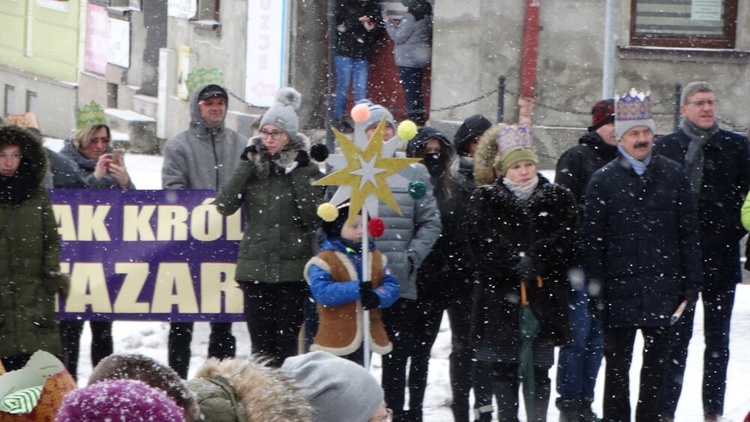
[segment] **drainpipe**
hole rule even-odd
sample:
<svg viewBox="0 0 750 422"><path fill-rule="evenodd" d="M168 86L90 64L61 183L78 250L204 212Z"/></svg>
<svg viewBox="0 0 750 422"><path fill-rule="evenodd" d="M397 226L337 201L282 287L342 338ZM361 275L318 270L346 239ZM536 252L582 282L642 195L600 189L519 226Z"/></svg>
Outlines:
<svg viewBox="0 0 750 422"><path fill-rule="evenodd" d="M538 50L538 44L539 32L541 28L539 25L539 16L540 0L526 0L526 9L522 55L521 59L520 82L520 96L524 98L533 99L536 81Z"/></svg>
<svg viewBox="0 0 750 422"><path fill-rule="evenodd" d="M615 48L617 8L616 0L606 0L605 7L604 49L603 54L602 89L602 93L601 98L606 99L613 98L614 94L615 60Z"/></svg>

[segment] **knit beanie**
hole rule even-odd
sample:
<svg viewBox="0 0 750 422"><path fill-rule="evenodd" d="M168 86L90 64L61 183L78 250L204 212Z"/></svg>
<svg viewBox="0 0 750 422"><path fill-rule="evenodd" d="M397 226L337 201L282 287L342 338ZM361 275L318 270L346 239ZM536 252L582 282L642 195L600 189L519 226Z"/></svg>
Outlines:
<svg viewBox="0 0 750 422"><path fill-rule="evenodd" d="M615 108L614 99L606 99L598 102L592 108L592 125L587 129L590 133L609 123L613 123L615 120Z"/></svg>
<svg viewBox="0 0 750 422"><path fill-rule="evenodd" d="M446 154L450 154L452 150L452 145L445 135L437 129L429 126L418 128L417 134L408 142L406 150L406 156L411 158L416 157L417 150L421 147L427 144L428 141L432 139L436 139L440 142L442 147Z"/></svg>
<svg viewBox="0 0 750 422"><path fill-rule="evenodd" d="M345 223L348 218L349 211L349 207L350 203L347 201L337 207L338 211L338 215L336 219L330 222L324 221L322 225L323 230L328 238L336 238L341 236L341 231Z"/></svg>
<svg viewBox="0 0 750 422"><path fill-rule="evenodd" d="M644 126L654 131L655 126L652 117L650 93L644 93L631 89L630 91L619 98L616 104L615 129L617 139L620 140L625 133L634 127L640 126Z"/></svg>
<svg viewBox="0 0 750 422"><path fill-rule="evenodd" d="M367 422L381 404L383 400L383 392L378 382L367 370L353 362L322 351L316 351L301 355L287 358L282 366L281 371L294 380L311 403L315 413L313 421L318 422L344 421L351 422Z"/></svg>
<svg viewBox="0 0 750 422"><path fill-rule="evenodd" d="M364 126L366 130L375 125L379 124L381 120L385 117L386 123L390 125L393 130L396 130L396 126L394 118L390 111L381 105L377 104L373 104L369 99L358 100L357 104L367 104L369 108L370 113L370 117L366 121Z"/></svg>
<svg viewBox="0 0 750 422"><path fill-rule="evenodd" d="M458 129L454 137L454 144L459 153L464 154L468 154L469 148L469 143L473 140L478 140L480 136L492 126L492 123L484 116L477 114L466 118Z"/></svg>
<svg viewBox="0 0 750 422"><path fill-rule="evenodd" d="M260 126L261 129L268 124L274 125L286 132L291 139L296 136L299 128L298 117L296 112L299 108L301 104L301 94L293 88L287 87L281 89L276 96L276 104L267 110L261 119Z"/></svg>
<svg viewBox="0 0 750 422"><path fill-rule="evenodd" d="M533 140L531 131L527 126L521 125L515 125L499 124L500 128L497 136L498 154L494 166L504 176L508 169L514 164L520 161L528 160L538 164L538 158L533 149Z"/></svg>
<svg viewBox="0 0 750 422"><path fill-rule="evenodd" d="M130 380L107 380L80 389L74 390L66 395L55 419L56 422L77 422L130 421L177 422L184 421L182 410L161 390L153 388L140 381Z"/></svg>

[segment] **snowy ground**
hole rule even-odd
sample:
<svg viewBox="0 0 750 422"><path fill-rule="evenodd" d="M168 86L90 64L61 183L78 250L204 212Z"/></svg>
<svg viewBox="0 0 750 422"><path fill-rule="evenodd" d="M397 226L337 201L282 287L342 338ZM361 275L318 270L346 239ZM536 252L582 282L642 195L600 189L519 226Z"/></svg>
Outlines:
<svg viewBox="0 0 750 422"><path fill-rule="evenodd" d="M737 290L731 336L731 356L728 374L728 385L725 404L725 418L729 421L741 422L750 409L750 352L750 295L750 285L740 285ZM450 353L450 327L445 317L441 329L433 349L424 408L424 420L431 422L453 421L450 409L450 384L448 366L448 357ZM167 349L168 323L119 321L114 323L115 353L141 353L166 363ZM683 394L676 415L676 421L702 422L701 388L703 343L702 308L699 304L697 309L695 331L690 347ZM160 189L161 156L126 155L126 165L135 185L140 189ZM206 359L208 334L208 323L196 323L193 342L190 372L191 376ZM245 323L234 323L233 330L238 342L238 357L248 356L250 349L249 335ZM90 354L88 348L82 348L79 369L80 384L84 386L91 371ZM637 385L641 362L640 354L635 354L631 372L631 399L635 400L637 393L632 387ZM603 367L600 371L594 408L601 414ZM372 363L372 372L379 380L380 374L380 360L375 356ZM555 422L558 418L558 413L554 405L549 405L548 420ZM47 140L47 147L57 150L62 146L60 140ZM90 334L87 323L81 345L90 344ZM549 372L554 387L555 373L554 368ZM553 178L553 172L544 171L548 177ZM642 347L639 342L636 352ZM526 420L522 411L521 420Z"/></svg>

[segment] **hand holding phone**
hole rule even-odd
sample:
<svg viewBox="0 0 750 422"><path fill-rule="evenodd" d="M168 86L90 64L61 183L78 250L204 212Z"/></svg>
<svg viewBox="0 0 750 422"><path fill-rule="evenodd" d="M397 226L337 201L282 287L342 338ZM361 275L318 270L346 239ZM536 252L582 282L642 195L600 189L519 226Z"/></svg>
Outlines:
<svg viewBox="0 0 750 422"><path fill-rule="evenodd" d="M123 148L118 148L114 150L113 155L113 161L116 165L120 166L123 165L124 161L124 157L125 149Z"/></svg>

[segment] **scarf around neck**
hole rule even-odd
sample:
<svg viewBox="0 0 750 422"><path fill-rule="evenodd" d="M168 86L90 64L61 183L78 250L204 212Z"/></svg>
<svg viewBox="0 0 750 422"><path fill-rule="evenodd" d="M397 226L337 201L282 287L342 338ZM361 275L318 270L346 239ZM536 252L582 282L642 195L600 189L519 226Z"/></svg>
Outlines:
<svg viewBox="0 0 750 422"><path fill-rule="evenodd" d="M529 198L538 184L539 180L538 175L532 179L527 182L520 184L515 183L506 178L503 178L503 183L514 195L520 199L525 200Z"/></svg>
<svg viewBox="0 0 750 422"><path fill-rule="evenodd" d="M696 195L700 193L702 183L704 164L704 153L703 148L711 138L719 129L718 125L715 121L713 126L705 130L698 128L693 122L686 118L681 121L681 128L690 140L689 146L685 155L684 167L688 174L692 190Z"/></svg>
<svg viewBox="0 0 750 422"><path fill-rule="evenodd" d="M642 161L638 160L634 158L630 155L619 145L617 147L619 153L626 159L633 169L638 176L642 176L645 172L652 159L653 153L651 153Z"/></svg>

